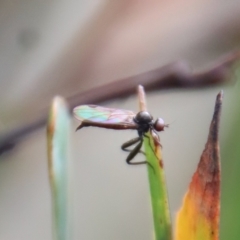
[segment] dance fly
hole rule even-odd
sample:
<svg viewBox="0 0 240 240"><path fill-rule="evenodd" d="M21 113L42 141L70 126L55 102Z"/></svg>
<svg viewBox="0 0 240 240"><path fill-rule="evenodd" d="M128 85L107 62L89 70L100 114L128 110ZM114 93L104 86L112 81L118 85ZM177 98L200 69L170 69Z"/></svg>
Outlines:
<svg viewBox="0 0 240 240"><path fill-rule="evenodd" d="M141 111L137 113L137 114L133 112L128 110L118 109L103 107L95 105L83 105L76 107L73 111L76 118L81 121L81 123L76 130L86 127L92 126L110 129L120 130L135 129L138 133L138 137L132 139L121 146L121 149L125 151L130 152L126 160L127 163L132 165L143 164L147 163L146 161L136 162L132 162L133 159L139 152L144 154L141 150L142 145L144 137L149 137L145 134L150 131L155 141L160 145L159 138L157 132L163 131L168 125L164 124L163 118L158 118L154 121L152 116L149 112L145 111ZM132 149L128 149L133 145L138 144Z"/></svg>

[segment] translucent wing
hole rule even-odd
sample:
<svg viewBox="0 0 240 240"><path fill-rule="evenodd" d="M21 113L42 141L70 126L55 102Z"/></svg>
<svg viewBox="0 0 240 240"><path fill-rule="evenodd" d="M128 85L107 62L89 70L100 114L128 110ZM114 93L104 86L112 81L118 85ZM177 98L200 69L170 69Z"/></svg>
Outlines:
<svg viewBox="0 0 240 240"><path fill-rule="evenodd" d="M76 118L81 121L80 125L77 129L88 126L93 126L105 128L116 129L136 129L137 127L136 123L133 120L136 114L133 112L128 110L109 108L99 106L95 105L82 105L77 107L73 109L73 111Z"/></svg>

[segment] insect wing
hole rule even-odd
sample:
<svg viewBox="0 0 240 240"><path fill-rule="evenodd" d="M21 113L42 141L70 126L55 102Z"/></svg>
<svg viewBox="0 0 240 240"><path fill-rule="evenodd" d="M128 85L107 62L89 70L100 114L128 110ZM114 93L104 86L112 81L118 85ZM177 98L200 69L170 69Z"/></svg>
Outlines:
<svg viewBox="0 0 240 240"><path fill-rule="evenodd" d="M136 125L132 118L134 118L136 114L133 112L128 110L109 108L93 105L83 105L76 107L73 111L76 118L81 121L81 125L77 129L84 127L85 126L94 126L106 128L117 129L136 129Z"/></svg>

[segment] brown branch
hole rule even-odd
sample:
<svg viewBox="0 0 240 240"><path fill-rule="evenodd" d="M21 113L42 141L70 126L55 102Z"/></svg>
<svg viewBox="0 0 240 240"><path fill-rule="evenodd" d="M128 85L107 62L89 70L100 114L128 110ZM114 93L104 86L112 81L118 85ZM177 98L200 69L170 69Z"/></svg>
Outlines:
<svg viewBox="0 0 240 240"><path fill-rule="evenodd" d="M215 66L203 72L197 73L193 73L189 65L183 61L175 62L148 72L109 83L78 94L67 99L71 110L77 105L86 104L98 104L102 102L118 98L122 98L134 94L138 85L143 85L147 91L174 88L199 88L217 85L224 83L232 82L232 68L236 62L240 59L240 52L235 52L227 55L224 59L218 60ZM16 145L18 141L37 129L45 125L47 120L47 110L46 115L37 121L18 128L11 131L10 133L0 136L0 155L4 152L11 149Z"/></svg>

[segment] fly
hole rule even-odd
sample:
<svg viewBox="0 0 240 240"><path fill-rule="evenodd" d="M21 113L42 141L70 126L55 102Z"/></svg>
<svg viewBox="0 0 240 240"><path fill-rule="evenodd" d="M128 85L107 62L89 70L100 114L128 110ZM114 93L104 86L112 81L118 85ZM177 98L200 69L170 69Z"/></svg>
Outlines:
<svg viewBox="0 0 240 240"><path fill-rule="evenodd" d="M73 111L76 118L81 121L81 123L76 130L86 127L92 126L110 129L120 130L135 129L138 133L138 137L130 140L121 145L121 149L125 151L129 152L126 162L131 165L146 164L148 161L131 162L138 153L142 153L141 148L143 144L144 137L150 138L145 134L150 131L154 139L154 141L160 144L160 140L157 132L163 131L168 125L165 124L162 118L158 118L154 121L152 116L149 112L145 111L141 111L136 114L133 112L128 110L118 109L103 107L95 105L83 105L76 107ZM132 149L128 149L134 145L136 146Z"/></svg>

